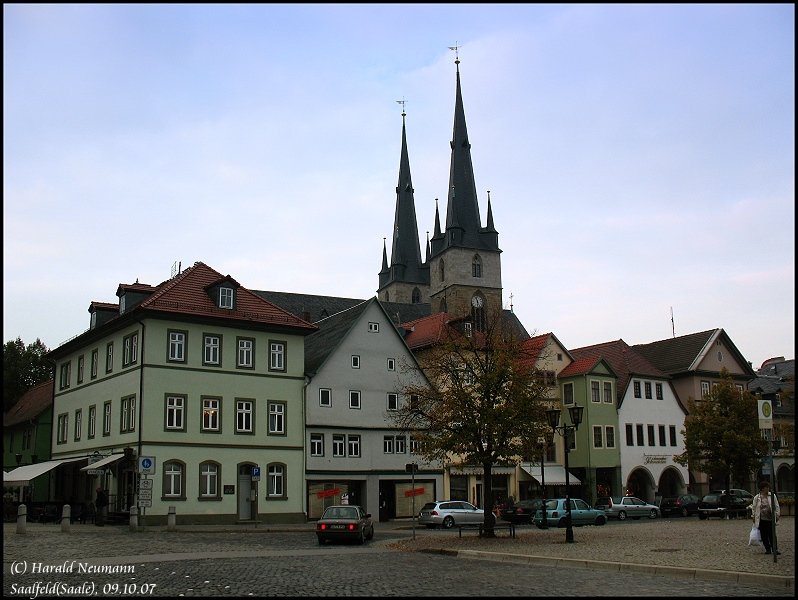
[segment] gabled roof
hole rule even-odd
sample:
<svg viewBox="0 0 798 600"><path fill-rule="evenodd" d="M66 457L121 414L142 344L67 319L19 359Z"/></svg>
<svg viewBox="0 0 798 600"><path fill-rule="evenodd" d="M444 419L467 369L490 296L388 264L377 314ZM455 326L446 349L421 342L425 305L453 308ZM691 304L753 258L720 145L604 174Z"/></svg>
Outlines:
<svg viewBox="0 0 798 600"><path fill-rule="evenodd" d="M739 351L723 329L719 328L653 342L648 344L639 344L632 347L642 354L648 361L668 375L674 375L688 373L697 370L698 366L710 350L713 343L720 339L731 351L739 365L750 378L754 378L755 374L752 368Z"/></svg>
<svg viewBox="0 0 798 600"><path fill-rule="evenodd" d="M569 357L573 361L574 357L552 332L539 335L538 336L530 337L522 342L522 348L526 355L524 361L528 361L534 364L542 357L541 354L550 340L557 344Z"/></svg>
<svg viewBox="0 0 798 600"><path fill-rule="evenodd" d="M593 372L599 364L603 363L607 369L611 376L618 377L617 376L609 363L601 357L591 356L578 358L559 373L558 378L564 378L582 375L586 375Z"/></svg>
<svg viewBox="0 0 798 600"><path fill-rule="evenodd" d="M766 396L783 392L792 392L794 395L794 359L786 360L783 359L779 360L771 359L765 362L761 368L757 371L757 377L748 384L748 389L753 392L762 394Z"/></svg>
<svg viewBox="0 0 798 600"><path fill-rule="evenodd" d="M3 426L6 427L15 425L24 422L34 420L53 405L54 389L54 380L51 380L41 383L33 387L23 394L16 404L5 413L3 417Z"/></svg>
<svg viewBox="0 0 798 600"><path fill-rule="evenodd" d="M448 334L446 330L451 320L449 313L436 313L425 317L401 324L401 327L406 330L405 341L409 348L413 350L434 345L445 340Z"/></svg>
<svg viewBox="0 0 798 600"><path fill-rule="evenodd" d="M255 294L269 302L307 321L314 323L322 319L353 307L366 301L362 299L285 292L253 290Z"/></svg>

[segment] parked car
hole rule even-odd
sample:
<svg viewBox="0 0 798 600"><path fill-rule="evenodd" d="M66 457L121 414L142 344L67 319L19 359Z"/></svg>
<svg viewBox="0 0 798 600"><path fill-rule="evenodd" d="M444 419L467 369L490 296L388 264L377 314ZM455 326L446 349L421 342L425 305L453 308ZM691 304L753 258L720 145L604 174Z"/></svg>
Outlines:
<svg viewBox="0 0 798 600"><path fill-rule="evenodd" d="M345 540L356 541L361 544L374 537L374 525L370 513L366 513L362 507L355 505L336 505L327 507L322 516L316 523L316 533L320 546L327 541L341 541Z"/></svg>
<svg viewBox="0 0 798 600"><path fill-rule="evenodd" d="M711 490L707 493L712 494L722 495L727 493L732 496L739 496L747 500L750 505L753 501L754 494L744 489L731 488L728 491L724 490Z"/></svg>
<svg viewBox="0 0 798 600"><path fill-rule="evenodd" d="M690 516L698 513L698 507L701 500L698 496L691 494L684 494L674 497L664 497L659 505L661 516L665 516L673 514L680 515L684 517Z"/></svg>
<svg viewBox="0 0 798 600"><path fill-rule="evenodd" d="M594 525L603 525L607 523L607 518L603 511L592 508L584 500L578 499L571 499L571 518L573 526ZM548 527L565 527L567 515L566 502L565 498L547 500L546 505L546 523ZM541 511L538 511L533 518L533 521L538 528L543 528L543 521Z"/></svg>
<svg viewBox="0 0 798 600"><path fill-rule="evenodd" d="M512 506L506 508L501 511L501 519L514 524L531 524L534 513L540 513L541 507L543 503L543 499L533 499L529 500L523 500L516 503Z"/></svg>
<svg viewBox="0 0 798 600"><path fill-rule="evenodd" d="M637 497L631 496L617 496L613 497L600 497L595 504L596 509L603 510L607 518L616 518L621 521L626 520L628 517L634 519L639 519L644 516L653 519L659 517L659 509L656 505L650 504Z"/></svg>
<svg viewBox="0 0 798 600"><path fill-rule="evenodd" d="M456 525L483 523L485 518L483 510L465 501L440 501L428 502L420 509L418 522L430 528L437 527L450 528ZM495 524L495 516L490 512L490 517Z"/></svg>
<svg viewBox="0 0 798 600"><path fill-rule="evenodd" d="M704 496L699 504L698 513L700 519L703 520L713 517L718 517L724 519L744 517L751 517L751 509L749 508L750 500L746 497L741 495L717 493L711 493Z"/></svg>

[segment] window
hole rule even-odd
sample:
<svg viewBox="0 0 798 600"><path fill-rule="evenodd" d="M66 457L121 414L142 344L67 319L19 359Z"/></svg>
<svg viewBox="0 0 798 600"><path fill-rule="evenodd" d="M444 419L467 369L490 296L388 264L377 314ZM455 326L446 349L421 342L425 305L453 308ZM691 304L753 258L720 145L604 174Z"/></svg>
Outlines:
<svg viewBox="0 0 798 600"><path fill-rule="evenodd" d="M413 454L418 454L420 451L420 441L416 438L414 436L410 436L410 452Z"/></svg>
<svg viewBox="0 0 798 600"><path fill-rule="evenodd" d="M670 446L674 447L677 445L676 432L676 428L674 425L670 425L669 428Z"/></svg>
<svg viewBox="0 0 798 600"><path fill-rule="evenodd" d="M111 401L104 402L103 425L103 436L109 436L111 432L112 405Z"/></svg>
<svg viewBox="0 0 798 600"><path fill-rule="evenodd" d="M410 408L413 410L417 410L419 406L419 399L417 395L411 394L410 399Z"/></svg>
<svg viewBox="0 0 798 600"><path fill-rule="evenodd" d="M475 255L472 261L472 277L477 278L482 278L482 263L481 258L477 255Z"/></svg>
<svg viewBox="0 0 798 600"><path fill-rule="evenodd" d="M396 436L395 441L395 453L400 454L406 454L406 436Z"/></svg>
<svg viewBox="0 0 798 600"><path fill-rule="evenodd" d="M126 367L137 362L138 346L138 331L123 338L123 362L122 366Z"/></svg>
<svg viewBox="0 0 798 600"><path fill-rule="evenodd" d="M661 400L664 398L663 393L663 384L661 383L656 383L655 386L655 391L656 399Z"/></svg>
<svg viewBox="0 0 798 600"><path fill-rule="evenodd" d="M603 430L602 426L593 426L593 444L594 448L603 448Z"/></svg>
<svg viewBox="0 0 798 600"><path fill-rule="evenodd" d="M177 395L167 395L165 401L165 428L168 430L185 430L185 413L186 397Z"/></svg>
<svg viewBox="0 0 798 600"><path fill-rule="evenodd" d="M226 287L221 287L219 290L219 307L226 309L233 309L233 289Z"/></svg>
<svg viewBox="0 0 798 600"><path fill-rule="evenodd" d="M648 440L648 445L651 446L655 446L655 432L654 425L650 424L647 426Z"/></svg>
<svg viewBox="0 0 798 600"><path fill-rule="evenodd" d="M591 381L591 401L598 404L601 400L600 395L600 389L598 381Z"/></svg>
<svg viewBox="0 0 798 600"><path fill-rule="evenodd" d="M324 435L319 433L312 433L310 437L310 450L311 456L324 456Z"/></svg>
<svg viewBox="0 0 798 600"><path fill-rule="evenodd" d="M368 331L371 333L379 333L379 323L373 322L369 322L368 325Z"/></svg>
<svg viewBox="0 0 798 600"><path fill-rule="evenodd" d="M221 366L221 336L213 334L205 334L203 337L203 345L204 349L203 358L203 364L206 365Z"/></svg>
<svg viewBox="0 0 798 600"><path fill-rule="evenodd" d="M67 442L68 430L68 414L65 413L58 416L57 443L62 444Z"/></svg>
<svg viewBox="0 0 798 600"><path fill-rule="evenodd" d="M574 403L574 394L573 383L564 383L563 386L563 400L565 405L570 405Z"/></svg>
<svg viewBox="0 0 798 600"><path fill-rule="evenodd" d="M120 429L120 433L125 433L135 431L135 396L129 396L121 399Z"/></svg>
<svg viewBox="0 0 798 600"><path fill-rule="evenodd" d="M445 265L443 260L442 258L439 262L439 274L440 280L442 283L445 279Z"/></svg>
<svg viewBox="0 0 798 600"><path fill-rule="evenodd" d="M254 433L253 424L254 401L250 400L236 400L236 433Z"/></svg>
<svg viewBox="0 0 798 600"><path fill-rule="evenodd" d="M168 337L169 341L168 346L168 360L174 362L186 362L186 355L187 333L183 331L168 331Z"/></svg>
<svg viewBox="0 0 798 600"><path fill-rule="evenodd" d="M321 388L319 390L319 405L322 407L331 407L331 389Z"/></svg>
<svg viewBox="0 0 798 600"><path fill-rule="evenodd" d="M75 420L74 437L74 441L80 441L81 437L82 429L82 410L79 409L75 411Z"/></svg>
<svg viewBox="0 0 798 600"><path fill-rule="evenodd" d="M220 464L210 461L200 463L199 499L220 499L219 488L219 480Z"/></svg>
<svg viewBox="0 0 798 600"><path fill-rule="evenodd" d="M333 434L333 457L341 457L345 456L345 435L341 434Z"/></svg>
<svg viewBox="0 0 798 600"><path fill-rule="evenodd" d="M417 304L421 303L421 294L420 290L417 287L413 289L411 297L411 303L413 304Z"/></svg>
<svg viewBox="0 0 798 600"><path fill-rule="evenodd" d="M391 372L395 371L396 369L396 363L395 358L388 358L387 361L387 370Z"/></svg>
<svg viewBox="0 0 798 600"><path fill-rule="evenodd" d="M394 436L389 435L384 437L384 442L383 446L384 453L389 454L394 454Z"/></svg>
<svg viewBox="0 0 798 600"><path fill-rule="evenodd" d="M666 442L665 427L664 425L658 425L658 429L659 445L662 446L667 446Z"/></svg>
<svg viewBox="0 0 798 600"><path fill-rule="evenodd" d="M79 384L83 383L84 377L85 356L81 355L78 359L77 368L77 383Z"/></svg>
<svg viewBox="0 0 798 600"><path fill-rule="evenodd" d="M271 341L270 344L270 356L269 369L273 371L285 371L286 368L285 363L285 349L286 347L285 342Z"/></svg>
<svg viewBox="0 0 798 600"><path fill-rule="evenodd" d="M59 389L62 390L66 389L70 387L71 371L71 362L67 361L61 365L60 370L60 374Z"/></svg>
<svg viewBox="0 0 798 600"><path fill-rule="evenodd" d="M207 432L220 432L221 402L221 398L202 398L202 415L201 430Z"/></svg>
<svg viewBox="0 0 798 600"><path fill-rule="evenodd" d="M612 390L612 382L604 382L604 397L603 399L605 403L613 403Z"/></svg>
<svg viewBox="0 0 798 600"><path fill-rule="evenodd" d="M641 386L640 381L636 380L633 383L634 393L634 397L636 398L640 398L642 397L641 390Z"/></svg>
<svg viewBox="0 0 798 600"><path fill-rule="evenodd" d="M348 435L348 455L351 457L360 457L360 443L361 435Z"/></svg>
<svg viewBox="0 0 798 600"><path fill-rule="evenodd" d="M645 394L645 398L647 399L651 399L652 397L652 389L651 382L647 381L644 384Z"/></svg>
<svg viewBox="0 0 798 600"><path fill-rule="evenodd" d="M349 406L353 409L360 409L361 405L361 392L356 390L350 390L350 401Z"/></svg>
<svg viewBox="0 0 798 600"><path fill-rule="evenodd" d="M272 498L285 497L285 466L281 464L270 464L267 468L268 479L267 484L267 497Z"/></svg>
<svg viewBox="0 0 798 600"><path fill-rule="evenodd" d="M95 379L98 374L98 349L94 349L91 353L90 363L90 373L91 379Z"/></svg>
<svg viewBox="0 0 798 600"><path fill-rule="evenodd" d="M358 355L352 355L351 358L351 367L354 369L359 369L360 367L360 356Z"/></svg>
<svg viewBox="0 0 798 600"><path fill-rule="evenodd" d="M254 339L248 338L238 338L237 343L238 348L237 357L237 367L242 368L254 368L254 346L255 344Z"/></svg>
<svg viewBox="0 0 798 600"><path fill-rule="evenodd" d="M176 461L168 461L164 464L163 485L163 494L164 498L174 499L177 498L185 499L183 488L183 481L185 466L182 462Z"/></svg>
<svg viewBox="0 0 798 600"><path fill-rule="evenodd" d="M626 446L634 446L634 439L633 428L632 424L625 424L626 438Z"/></svg>
<svg viewBox="0 0 798 600"><path fill-rule="evenodd" d="M710 382L708 381L701 381L700 385L701 387L701 392L702 398L705 397L710 394Z"/></svg>
<svg viewBox="0 0 798 600"><path fill-rule="evenodd" d="M644 446L644 434L643 425L641 424L637 424L636 426L636 430L637 446Z"/></svg>
<svg viewBox="0 0 798 600"><path fill-rule="evenodd" d="M614 426L605 426L605 444L606 448L615 448L615 443L614 439L615 435Z"/></svg>
<svg viewBox="0 0 798 600"><path fill-rule="evenodd" d="M387 410L394 411L398 410L398 394L394 393L387 393Z"/></svg>
<svg viewBox="0 0 798 600"><path fill-rule="evenodd" d="M107 343L106 352L106 373L111 373L113 370L113 342Z"/></svg>
<svg viewBox="0 0 798 600"><path fill-rule="evenodd" d="M88 417L88 428L87 435L88 439L92 439L95 437L96 425L96 405L89 406Z"/></svg>
<svg viewBox="0 0 798 600"><path fill-rule="evenodd" d="M268 405L269 423L268 434L273 435L285 435L286 431L285 417L286 403L282 402L270 402Z"/></svg>

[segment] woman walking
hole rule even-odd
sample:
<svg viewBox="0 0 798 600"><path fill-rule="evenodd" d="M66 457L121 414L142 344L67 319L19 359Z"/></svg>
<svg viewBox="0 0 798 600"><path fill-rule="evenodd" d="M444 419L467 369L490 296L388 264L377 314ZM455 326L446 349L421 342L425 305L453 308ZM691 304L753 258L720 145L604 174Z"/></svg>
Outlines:
<svg viewBox="0 0 798 600"><path fill-rule="evenodd" d="M765 554L771 554L771 549L773 549L777 555L781 553L777 549L773 548L773 525L778 522L780 515L780 508L776 496L770 493L770 487L768 482L762 481L759 485L760 493L754 497L752 505L752 513L754 524L760 531L762 542L765 549Z"/></svg>

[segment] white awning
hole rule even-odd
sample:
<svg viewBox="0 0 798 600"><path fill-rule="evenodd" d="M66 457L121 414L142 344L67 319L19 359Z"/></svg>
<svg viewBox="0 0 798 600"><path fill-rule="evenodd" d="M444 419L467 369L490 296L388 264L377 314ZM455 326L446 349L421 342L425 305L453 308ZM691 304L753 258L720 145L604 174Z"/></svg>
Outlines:
<svg viewBox="0 0 798 600"><path fill-rule="evenodd" d="M102 468L119 460L123 458L125 454L112 454L79 469L84 472L89 470Z"/></svg>
<svg viewBox="0 0 798 600"><path fill-rule="evenodd" d="M541 475L541 465L522 465L523 470L539 483L545 478L545 485L565 485L565 470L563 466L555 464L544 464L543 474ZM569 486L577 485L581 485L581 481L569 471Z"/></svg>
<svg viewBox="0 0 798 600"><path fill-rule="evenodd" d="M455 475L476 475L481 476L484 472L482 466L454 466L450 468L450 474ZM513 474L515 471L515 467L501 466L493 466L491 470L492 475L507 474Z"/></svg>
<svg viewBox="0 0 798 600"><path fill-rule="evenodd" d="M25 485L37 477L46 473L62 464L84 460L88 457L79 457L66 459L54 460L19 467L9 472L4 474L3 480L4 484L19 485Z"/></svg>

